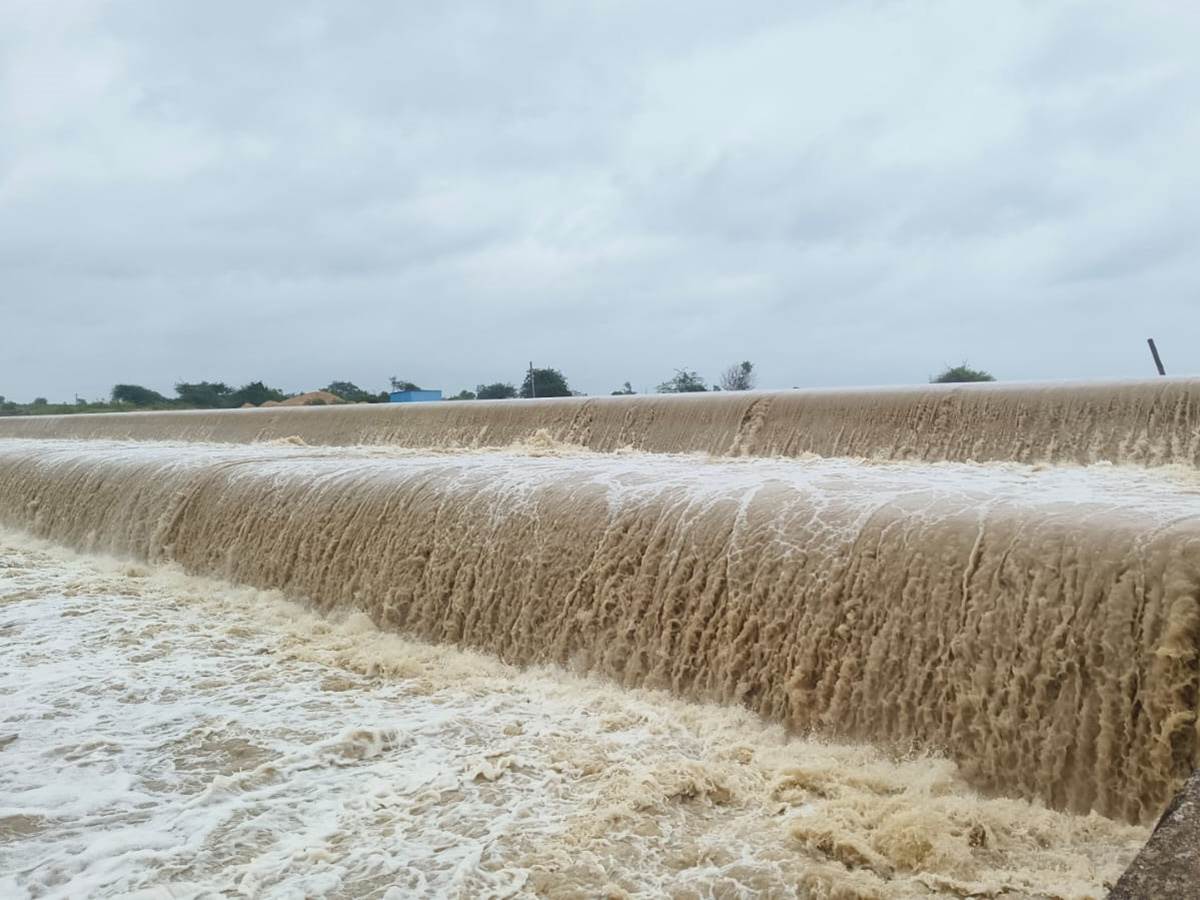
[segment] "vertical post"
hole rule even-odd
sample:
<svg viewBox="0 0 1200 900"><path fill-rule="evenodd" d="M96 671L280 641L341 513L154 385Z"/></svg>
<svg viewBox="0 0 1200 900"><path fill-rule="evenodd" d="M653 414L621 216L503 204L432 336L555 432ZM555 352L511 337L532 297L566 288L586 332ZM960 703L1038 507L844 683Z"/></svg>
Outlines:
<svg viewBox="0 0 1200 900"><path fill-rule="evenodd" d="M1147 340L1155 364L1159 375L1164 377L1166 373L1153 338Z"/></svg>
<svg viewBox="0 0 1200 900"><path fill-rule="evenodd" d="M531 360L529 364L530 388L530 397L536 400L536 388L533 364Z"/></svg>

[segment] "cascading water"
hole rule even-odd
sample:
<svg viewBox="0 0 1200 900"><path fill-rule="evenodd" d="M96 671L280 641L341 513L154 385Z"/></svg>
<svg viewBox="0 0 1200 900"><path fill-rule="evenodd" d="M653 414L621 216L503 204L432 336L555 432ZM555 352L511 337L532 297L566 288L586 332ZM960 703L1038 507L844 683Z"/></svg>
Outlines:
<svg viewBox="0 0 1200 900"><path fill-rule="evenodd" d="M0 524L82 551L180 566L189 573L276 591L332 616L358 609L383 630L486 652L508 664L564 666L633 688L661 688L687 700L743 706L794 733L873 743L888 753L931 752L948 756L968 784L983 792L1044 802L1057 809L1149 823L1199 760L1200 546L1200 381L1100 385L459 404L400 410L368 407L72 417L0 422ZM864 811L859 826L874 837L835 836L810 823L789 832L806 847L883 881L839 895L834 882L805 881L812 896L910 897L883 849L881 824ZM950 827L971 848L972 824ZM823 789L796 775L810 800Z"/></svg>

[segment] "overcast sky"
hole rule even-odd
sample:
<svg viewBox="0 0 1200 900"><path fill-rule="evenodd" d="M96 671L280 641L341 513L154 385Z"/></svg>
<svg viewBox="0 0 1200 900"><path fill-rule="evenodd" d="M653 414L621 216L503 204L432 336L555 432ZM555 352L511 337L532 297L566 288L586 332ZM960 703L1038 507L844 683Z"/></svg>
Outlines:
<svg viewBox="0 0 1200 900"><path fill-rule="evenodd" d="M211 0L0 0L0 393L17 400L104 397L115 382L141 383L169 394L177 380L263 381L288 391L312 390L337 378L382 390L391 374L451 393L495 380L519 382L527 362L560 368L576 390L605 395L627 379L642 392L686 366L713 382L730 362L754 360L764 387L915 383L964 358L1006 380L1153 374L1145 338L1156 337L1170 373L1200 370L1200 3L724 0L582 2Z"/></svg>

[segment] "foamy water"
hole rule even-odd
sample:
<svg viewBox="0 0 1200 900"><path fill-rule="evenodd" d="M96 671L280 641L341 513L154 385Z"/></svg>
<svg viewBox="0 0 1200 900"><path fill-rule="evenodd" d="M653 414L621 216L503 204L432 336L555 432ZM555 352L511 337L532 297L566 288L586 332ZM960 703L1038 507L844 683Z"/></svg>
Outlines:
<svg viewBox="0 0 1200 900"><path fill-rule="evenodd" d="M772 460L593 453L546 438L498 453L416 453L405 449L5 440L0 442L0 521L80 550L181 564L188 572L284 592L324 610L352 606L389 630L487 652L513 664L559 664L609 677L628 687L668 688L679 698L744 705L799 732L946 752L974 787L1149 824L1156 818L1197 762L1196 702L1200 567L1200 491L1187 470L862 462L843 459Z"/></svg>
<svg viewBox="0 0 1200 900"><path fill-rule="evenodd" d="M948 761L926 757L894 762L873 749L793 739L737 709L687 704L652 691L626 691L547 668L523 672L483 657L380 633L358 612L319 617L273 593L188 577L175 570L75 555L8 531L0 534L0 896L17 898L406 897L641 897L722 898L1101 897L1146 838L1145 829L972 794Z"/></svg>

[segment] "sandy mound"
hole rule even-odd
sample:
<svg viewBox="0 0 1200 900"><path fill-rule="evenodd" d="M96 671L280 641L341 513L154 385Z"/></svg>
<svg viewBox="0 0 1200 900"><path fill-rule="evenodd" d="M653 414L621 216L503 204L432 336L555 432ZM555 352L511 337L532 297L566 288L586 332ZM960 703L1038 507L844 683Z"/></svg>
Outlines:
<svg viewBox="0 0 1200 900"><path fill-rule="evenodd" d="M329 405L345 403L343 399L327 391L313 391L288 398L282 401L267 401L260 405L263 407L290 406Z"/></svg>

